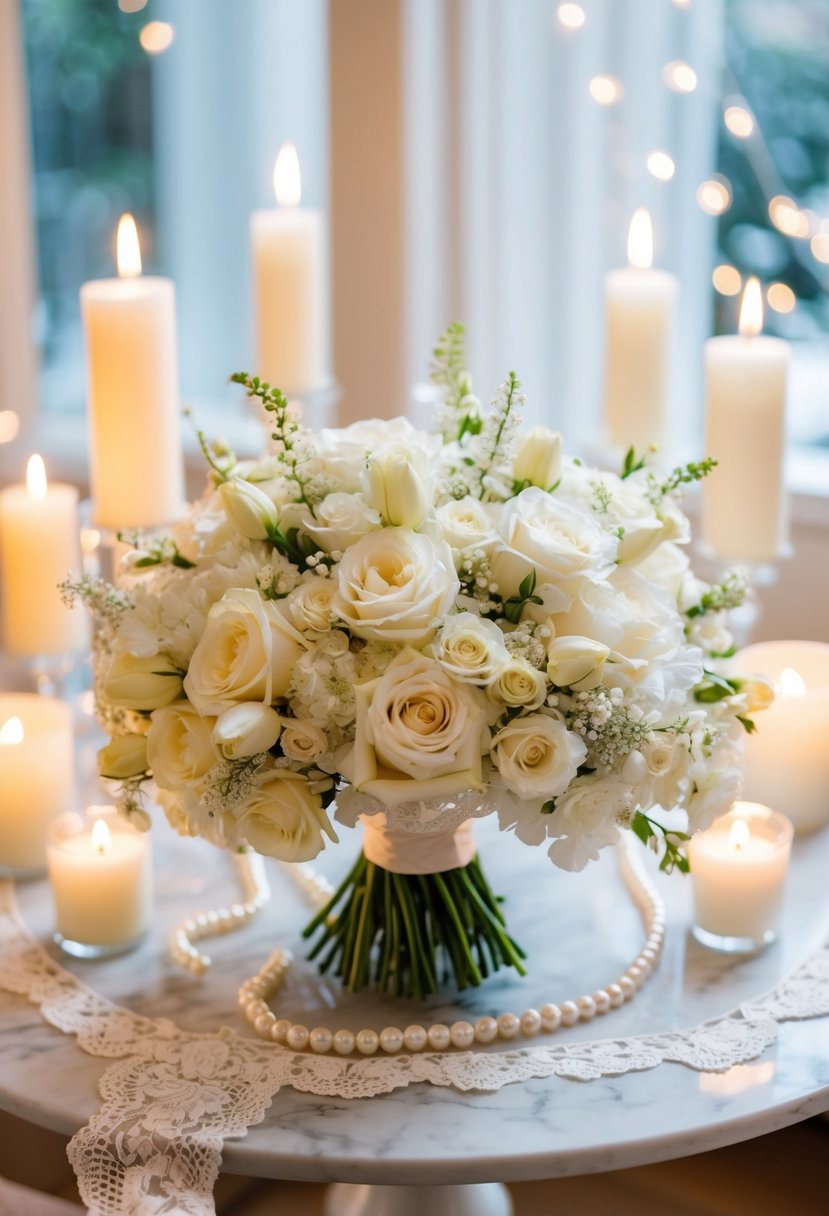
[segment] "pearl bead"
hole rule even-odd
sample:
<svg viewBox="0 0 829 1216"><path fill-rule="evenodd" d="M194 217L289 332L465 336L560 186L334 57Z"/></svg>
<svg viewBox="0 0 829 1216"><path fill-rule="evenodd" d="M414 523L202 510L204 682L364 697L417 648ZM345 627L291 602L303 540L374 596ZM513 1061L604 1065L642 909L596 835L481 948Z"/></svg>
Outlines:
<svg viewBox="0 0 829 1216"><path fill-rule="evenodd" d="M527 1009L520 1017L520 1029L523 1036L528 1037L536 1036L541 1028L541 1015L536 1009Z"/></svg>
<svg viewBox="0 0 829 1216"><path fill-rule="evenodd" d="M234 903L229 910L231 916L236 920L245 916L245 910L242 905L238 903Z"/></svg>
<svg viewBox="0 0 829 1216"><path fill-rule="evenodd" d="M199 930L207 927L209 922L208 915L202 912L193 917Z"/></svg>
<svg viewBox="0 0 829 1216"><path fill-rule="evenodd" d="M355 1045L355 1037L354 1033L346 1029L340 1029L334 1033L333 1040L334 1051L340 1055L349 1055L354 1051Z"/></svg>
<svg viewBox="0 0 829 1216"><path fill-rule="evenodd" d="M578 1005L573 1000L566 1000L560 1005L561 1017L561 1023L565 1026L573 1026L578 1022L580 1015L580 1011Z"/></svg>
<svg viewBox="0 0 829 1216"><path fill-rule="evenodd" d="M450 1045L451 1037L449 1027L444 1024L438 1023L431 1025L427 1030L427 1036L429 1047L435 1050L445 1051Z"/></svg>
<svg viewBox="0 0 829 1216"><path fill-rule="evenodd" d="M649 945L646 945L641 952L640 957L651 963L653 965L659 957L659 952Z"/></svg>
<svg viewBox="0 0 829 1216"><path fill-rule="evenodd" d="M403 1035L403 1041L405 1046L409 1051L416 1052L424 1050L428 1042L427 1033L424 1027L415 1024L406 1028Z"/></svg>
<svg viewBox="0 0 829 1216"><path fill-rule="evenodd" d="M389 1054L392 1054L400 1050L403 1042L403 1033L398 1027L385 1027L380 1034L380 1046L383 1051Z"/></svg>
<svg viewBox="0 0 829 1216"><path fill-rule="evenodd" d="M609 997L610 1005L611 1009L616 1009L624 1003L625 997L624 993L619 983L612 983L606 986L606 991Z"/></svg>
<svg viewBox="0 0 829 1216"><path fill-rule="evenodd" d="M653 966L649 960L640 955L637 958L634 965L638 967L642 974L642 982L644 982L653 971Z"/></svg>
<svg viewBox="0 0 829 1216"><path fill-rule="evenodd" d="M547 1003L542 1006L540 1013L542 1029L547 1032L553 1032L561 1025L561 1011L558 1005L551 1003Z"/></svg>
<svg viewBox="0 0 829 1216"><path fill-rule="evenodd" d="M181 931L184 935L189 936L196 932L197 926L195 919L189 918L181 925Z"/></svg>
<svg viewBox="0 0 829 1216"><path fill-rule="evenodd" d="M288 1030L291 1028L291 1022L287 1019L279 1019L271 1028L271 1038L276 1042L282 1044L286 1043Z"/></svg>
<svg viewBox="0 0 829 1216"><path fill-rule="evenodd" d="M629 975L625 974L620 977L618 982L623 994L625 1001L629 1000L634 996L636 989L635 984Z"/></svg>
<svg viewBox="0 0 829 1216"><path fill-rule="evenodd" d="M625 975L632 981L636 989L640 986L645 977L641 968L635 963L626 969Z"/></svg>
<svg viewBox="0 0 829 1216"><path fill-rule="evenodd" d="M606 989L598 989L591 995L594 1002L596 1014L603 1015L611 1009L610 996Z"/></svg>
<svg viewBox="0 0 829 1216"><path fill-rule="evenodd" d="M596 1004L592 997L588 995L582 995L577 999L576 1003L579 1010L579 1017L581 1021L589 1021L595 1016L596 1010Z"/></svg>
<svg viewBox="0 0 829 1216"><path fill-rule="evenodd" d="M278 1020L272 1012L268 1012L260 1015L255 1019L254 1026L256 1033L263 1037L270 1037L270 1027Z"/></svg>
<svg viewBox="0 0 829 1216"><path fill-rule="evenodd" d="M475 1023L474 1028L476 1041L483 1044L491 1043L496 1037L498 1033L498 1025L495 1019L489 1016L485 1016L478 1019Z"/></svg>
<svg viewBox="0 0 829 1216"><path fill-rule="evenodd" d="M512 1040L518 1035L520 1028L520 1020L514 1013L508 1012L500 1015L497 1019L498 1035L505 1040Z"/></svg>
<svg viewBox="0 0 829 1216"><path fill-rule="evenodd" d="M362 1029L357 1034L355 1039L357 1050L364 1055L371 1055L375 1054L379 1046L379 1034L371 1029Z"/></svg>
<svg viewBox="0 0 829 1216"><path fill-rule="evenodd" d="M332 1032L328 1028L322 1027L316 1027L310 1031L309 1038L309 1044L312 1051L318 1054L325 1054L331 1049L333 1038Z"/></svg>
<svg viewBox="0 0 829 1216"><path fill-rule="evenodd" d="M453 1023L450 1029L450 1034L452 1045L458 1048L465 1049L470 1047L474 1041L475 1035L474 1027L468 1022L462 1020Z"/></svg>
<svg viewBox="0 0 829 1216"><path fill-rule="evenodd" d="M206 913L206 924L212 927L218 926L219 921L219 910L211 910Z"/></svg>
<svg viewBox="0 0 829 1216"><path fill-rule="evenodd" d="M308 1044L309 1036L308 1028L300 1024L292 1024L287 1032L286 1039L287 1046L294 1050L304 1050Z"/></svg>

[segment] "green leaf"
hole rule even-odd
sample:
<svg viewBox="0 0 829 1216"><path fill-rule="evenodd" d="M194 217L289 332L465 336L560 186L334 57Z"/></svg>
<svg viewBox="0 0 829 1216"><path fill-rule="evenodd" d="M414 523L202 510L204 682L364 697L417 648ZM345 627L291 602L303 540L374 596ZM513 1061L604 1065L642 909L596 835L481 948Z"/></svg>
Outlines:
<svg viewBox="0 0 829 1216"><path fill-rule="evenodd" d="M631 828L635 834L643 844L647 845L654 833L649 820L640 812L636 812L631 823Z"/></svg>
<svg viewBox="0 0 829 1216"><path fill-rule="evenodd" d="M755 722L751 719L745 716L737 715L737 719L743 726L747 734L751 734L755 733L757 729Z"/></svg>

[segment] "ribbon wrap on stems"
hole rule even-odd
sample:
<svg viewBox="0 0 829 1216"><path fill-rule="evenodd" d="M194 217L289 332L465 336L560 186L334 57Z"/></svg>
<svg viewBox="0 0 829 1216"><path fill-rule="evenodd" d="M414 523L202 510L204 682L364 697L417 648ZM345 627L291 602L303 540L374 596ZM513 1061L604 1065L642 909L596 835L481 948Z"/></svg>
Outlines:
<svg viewBox="0 0 829 1216"><path fill-rule="evenodd" d="M383 814L373 816L361 815L360 820L364 830L364 854L367 860L387 871L397 874L414 875L437 874L467 866L475 857L476 849L471 818L467 819L456 828L428 833L413 833L401 828L391 828L385 824Z"/></svg>

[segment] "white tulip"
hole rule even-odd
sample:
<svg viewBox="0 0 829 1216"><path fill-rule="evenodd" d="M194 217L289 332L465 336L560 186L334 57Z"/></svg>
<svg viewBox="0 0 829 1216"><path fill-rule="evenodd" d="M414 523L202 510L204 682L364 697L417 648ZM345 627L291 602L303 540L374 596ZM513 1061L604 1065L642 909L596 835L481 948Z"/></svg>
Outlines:
<svg viewBox="0 0 829 1216"><path fill-rule="evenodd" d="M226 759L239 759L267 752L277 742L281 729L281 720L276 711L270 706L255 702L243 702L225 711L217 719L213 731L213 740Z"/></svg>
<svg viewBox="0 0 829 1216"><path fill-rule="evenodd" d="M513 475L516 482L526 483L549 491L559 478L561 469L562 436L559 432L554 432L543 426L535 426L528 431L518 449L513 466Z"/></svg>
<svg viewBox="0 0 829 1216"><path fill-rule="evenodd" d="M368 498L372 507L378 511L384 524L416 530L423 524L428 512L430 503L424 479L415 466L415 455L401 445L394 445L370 455L368 466Z"/></svg>
<svg viewBox="0 0 829 1216"><path fill-rule="evenodd" d="M143 735L128 734L113 737L107 745L98 752L98 766L100 777L122 781L145 774L147 767L147 740Z"/></svg>
<svg viewBox="0 0 829 1216"><path fill-rule="evenodd" d="M225 512L230 522L242 536L252 540L263 540L268 538L269 534L278 524L278 511L271 499L257 486L240 478L233 478L221 484L218 490Z"/></svg>
<svg viewBox="0 0 829 1216"><path fill-rule="evenodd" d="M182 697L182 674L167 655L159 654L148 657L139 657L125 652L114 658L104 679L102 689L104 698L113 705L129 709L150 711L172 703Z"/></svg>
<svg viewBox="0 0 829 1216"><path fill-rule="evenodd" d="M596 688L602 681L605 664L611 652L609 647L587 636L571 635L552 639L547 649L548 665L547 670L552 683L559 687L568 687L579 692Z"/></svg>

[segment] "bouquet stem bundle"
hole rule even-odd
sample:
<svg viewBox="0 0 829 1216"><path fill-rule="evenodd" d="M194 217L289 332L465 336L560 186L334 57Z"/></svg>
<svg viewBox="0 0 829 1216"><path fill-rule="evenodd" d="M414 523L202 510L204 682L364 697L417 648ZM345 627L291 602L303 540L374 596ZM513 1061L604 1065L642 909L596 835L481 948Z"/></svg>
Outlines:
<svg viewBox="0 0 829 1216"><path fill-rule="evenodd" d="M513 966L523 977L525 952L509 935L499 901L490 888L477 856L466 866L438 873L417 875L393 873L368 860L363 852L331 899L304 930L304 938L317 937L308 958L317 959L320 972L333 971L352 992L370 985L389 995L425 998L451 977L459 990L480 985L486 977L503 966Z"/></svg>

